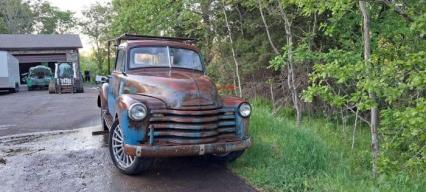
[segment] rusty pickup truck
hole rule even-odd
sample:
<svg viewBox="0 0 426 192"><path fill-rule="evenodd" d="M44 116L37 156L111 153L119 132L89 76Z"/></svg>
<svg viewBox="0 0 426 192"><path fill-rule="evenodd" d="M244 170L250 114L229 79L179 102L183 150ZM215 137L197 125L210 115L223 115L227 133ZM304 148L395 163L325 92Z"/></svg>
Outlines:
<svg viewBox="0 0 426 192"><path fill-rule="evenodd" d="M102 128L109 132L109 147L110 155L114 164L122 173L131 175L139 173L150 167L153 158L158 157L190 156L207 155L214 159L228 162L237 159L252 143L248 131L251 108L250 104L242 98L230 96L219 96L215 84L205 74L205 67L199 50L195 45L194 39L133 35L125 34L109 42L109 48L112 41L116 49L115 67L111 75L102 85L99 92L98 105L101 109Z"/></svg>

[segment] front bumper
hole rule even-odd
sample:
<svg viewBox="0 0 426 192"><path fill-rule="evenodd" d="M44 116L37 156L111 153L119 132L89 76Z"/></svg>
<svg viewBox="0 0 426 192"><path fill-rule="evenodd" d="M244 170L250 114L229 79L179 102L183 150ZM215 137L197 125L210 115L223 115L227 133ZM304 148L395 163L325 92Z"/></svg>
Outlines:
<svg viewBox="0 0 426 192"><path fill-rule="evenodd" d="M190 145L166 146L161 146L141 145L129 145L125 144L124 149L125 153L129 155L141 157L163 157L186 156L192 156L210 154L221 154L230 152L243 150L251 146L252 143L251 138L247 138L240 141L221 143L198 144Z"/></svg>

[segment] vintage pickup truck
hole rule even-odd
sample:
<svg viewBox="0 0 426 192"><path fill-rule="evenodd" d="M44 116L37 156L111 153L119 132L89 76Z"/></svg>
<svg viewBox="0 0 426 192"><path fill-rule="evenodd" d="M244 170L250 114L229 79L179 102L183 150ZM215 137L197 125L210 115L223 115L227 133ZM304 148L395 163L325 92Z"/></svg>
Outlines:
<svg viewBox="0 0 426 192"><path fill-rule="evenodd" d="M101 109L102 126L109 134L109 150L114 165L122 172L130 175L139 173L149 167L154 157L188 156L207 155L215 159L225 161L232 161L239 157L251 144L251 139L248 134L249 120L251 112L251 107L249 103L241 98L230 96L219 96L215 85L205 74L205 68L198 49L194 46L194 39L132 35L125 34L113 40L116 50L115 68L107 81L103 83L100 89L98 100L98 105Z"/></svg>

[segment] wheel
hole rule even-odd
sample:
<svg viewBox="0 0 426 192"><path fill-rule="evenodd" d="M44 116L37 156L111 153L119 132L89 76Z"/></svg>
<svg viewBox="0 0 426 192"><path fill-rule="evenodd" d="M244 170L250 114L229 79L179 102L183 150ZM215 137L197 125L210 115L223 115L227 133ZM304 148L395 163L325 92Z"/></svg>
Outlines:
<svg viewBox="0 0 426 192"><path fill-rule="evenodd" d="M32 91L34 89L30 86L28 86L28 91Z"/></svg>
<svg viewBox="0 0 426 192"><path fill-rule="evenodd" d="M48 88L49 94L53 94L56 93L56 88L55 81L50 81L49 84Z"/></svg>
<svg viewBox="0 0 426 192"><path fill-rule="evenodd" d="M84 88L80 87L82 88L77 88L77 93L84 93Z"/></svg>
<svg viewBox="0 0 426 192"><path fill-rule="evenodd" d="M20 87L19 84L15 84L14 94L15 93L16 93L20 91Z"/></svg>
<svg viewBox="0 0 426 192"><path fill-rule="evenodd" d="M215 160L216 161L225 162L223 163L231 162L235 161L238 158L243 154L245 150L240 150L242 151L235 151L223 154L215 154L211 155L211 159Z"/></svg>
<svg viewBox="0 0 426 192"><path fill-rule="evenodd" d="M110 155L114 164L119 170L121 172L128 175L134 175L139 174L150 167L152 163L152 159L137 157L124 154L124 143L123 139L124 137L122 129L118 123L114 123L109 135L109 147Z"/></svg>

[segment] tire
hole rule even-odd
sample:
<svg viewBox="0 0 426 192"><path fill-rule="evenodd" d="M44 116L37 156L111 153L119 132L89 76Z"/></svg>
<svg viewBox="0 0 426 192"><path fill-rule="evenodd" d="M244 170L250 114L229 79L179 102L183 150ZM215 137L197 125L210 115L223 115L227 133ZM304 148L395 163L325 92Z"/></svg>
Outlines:
<svg viewBox="0 0 426 192"><path fill-rule="evenodd" d="M210 155L210 157L212 160L221 162L226 163L235 161L238 158L243 154L245 150L240 150L242 151L235 151L224 154L216 154Z"/></svg>
<svg viewBox="0 0 426 192"><path fill-rule="evenodd" d="M20 87L19 84L16 84L14 89L14 93L18 93L20 91Z"/></svg>
<svg viewBox="0 0 426 192"><path fill-rule="evenodd" d="M109 135L109 146L110 156L115 166L118 170L124 174L129 175L136 175L141 173L146 170L150 167L152 163L152 159L147 158L135 157L129 156L124 154L123 141L119 136L121 133L121 138L123 138L123 133L120 126L117 122L113 125Z"/></svg>
<svg viewBox="0 0 426 192"><path fill-rule="evenodd" d="M84 88L77 88L77 93L84 93Z"/></svg>
<svg viewBox="0 0 426 192"><path fill-rule="evenodd" d="M32 87L28 86L28 91L32 91L34 89Z"/></svg>

